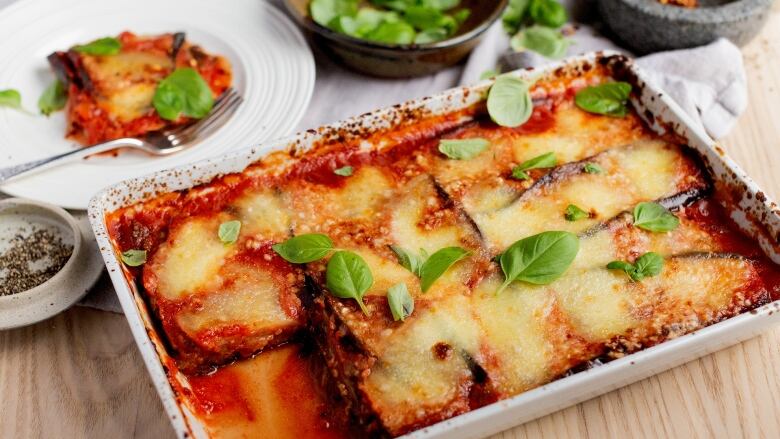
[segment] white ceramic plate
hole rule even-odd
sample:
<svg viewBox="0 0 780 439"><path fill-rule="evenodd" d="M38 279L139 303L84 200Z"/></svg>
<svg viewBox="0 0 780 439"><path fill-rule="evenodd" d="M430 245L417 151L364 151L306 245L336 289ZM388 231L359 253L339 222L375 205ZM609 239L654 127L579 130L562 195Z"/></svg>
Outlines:
<svg viewBox="0 0 780 439"><path fill-rule="evenodd" d="M188 150L170 157L156 158L133 152L123 153L118 157L101 157L59 167L16 179L1 186L0 190L13 195L40 200L68 208L85 209L91 196L102 188L126 179L200 160L290 134L299 121L308 105L314 85L315 67L312 55L299 30L278 10L263 0L232 0L228 2L209 0L22 0L0 11L0 89L13 88L21 91L24 107L37 113L37 99L54 77L45 58L54 51L126 30L141 34L185 31L189 41L202 46L208 51L226 56L233 66L234 85L246 100L225 126ZM65 121L63 112L56 113L49 118L29 115L9 109L0 109L0 166L8 166L63 152L75 147L75 143L64 139Z"/></svg>

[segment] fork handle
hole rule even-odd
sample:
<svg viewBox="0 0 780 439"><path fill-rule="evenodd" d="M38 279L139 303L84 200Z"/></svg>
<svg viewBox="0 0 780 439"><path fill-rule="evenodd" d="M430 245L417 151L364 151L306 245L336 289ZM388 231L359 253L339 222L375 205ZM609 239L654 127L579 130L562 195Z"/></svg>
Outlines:
<svg viewBox="0 0 780 439"><path fill-rule="evenodd" d="M122 147L132 147L143 148L142 141L132 138L123 138L96 144L88 147L80 148L60 154L8 167L0 168L0 183L4 182L16 176L38 169L46 168L83 158L91 155L116 149Z"/></svg>

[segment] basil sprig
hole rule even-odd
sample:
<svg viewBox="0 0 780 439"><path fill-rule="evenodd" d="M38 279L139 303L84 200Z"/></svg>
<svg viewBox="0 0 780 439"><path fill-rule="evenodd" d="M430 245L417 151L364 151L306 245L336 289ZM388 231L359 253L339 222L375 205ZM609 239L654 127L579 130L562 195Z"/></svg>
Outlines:
<svg viewBox="0 0 780 439"><path fill-rule="evenodd" d="M364 293L373 285L373 277L369 267L363 259L355 253L348 251L336 251L328 262L326 272L326 285L331 294L338 298L351 299L355 299L365 315L369 313L363 301Z"/></svg>
<svg viewBox="0 0 780 439"><path fill-rule="evenodd" d="M491 87L488 93L487 104L487 110L492 120L500 126L509 127L517 127L525 123L531 116L533 112L533 103L531 97L528 83L520 79L508 76L499 76Z"/></svg>
<svg viewBox="0 0 780 439"><path fill-rule="evenodd" d="M583 169L586 173L591 174L599 174L603 172L603 168L599 165L596 163L589 162L584 165Z"/></svg>
<svg viewBox="0 0 780 439"><path fill-rule="evenodd" d="M454 35L470 15L470 10L466 8L453 11L460 4L459 0L371 0L372 6L361 6L359 0L312 0L309 5L310 15L315 22L334 31L357 38L389 44L405 45L410 44L427 44L442 40Z"/></svg>
<svg viewBox="0 0 780 439"><path fill-rule="evenodd" d="M566 220L571 222L590 217L590 213L573 204L569 204L566 209L564 215Z"/></svg>
<svg viewBox="0 0 780 439"><path fill-rule="evenodd" d="M525 180L531 177L526 171L534 169L539 169L555 167L557 164L557 159L554 152L549 152L530 159L523 162L520 165L516 166L512 169L512 177L519 180Z"/></svg>
<svg viewBox="0 0 780 439"><path fill-rule="evenodd" d="M623 82L609 82L600 85L587 87L579 91L575 95L575 103L578 107L587 112L615 117L625 117L628 113L628 108L627 104L632 87L629 83Z"/></svg>
<svg viewBox="0 0 780 439"><path fill-rule="evenodd" d="M679 224L679 219L667 209L658 203L652 202L643 202L636 205L633 212L634 220L632 225L653 232L664 232L673 230L677 228Z"/></svg>
<svg viewBox="0 0 780 439"><path fill-rule="evenodd" d="M560 31L544 26L534 25L519 32L512 37L510 41L512 49L519 52L526 49L531 50L551 59L559 59L565 56L570 45L571 41L563 36Z"/></svg>
<svg viewBox="0 0 780 439"><path fill-rule="evenodd" d="M482 138L473 138L469 139L441 139L438 148L441 153L452 159L461 160L467 160L475 157L484 151L490 144L489 140Z"/></svg>
<svg viewBox="0 0 780 439"><path fill-rule="evenodd" d="M347 177L352 175L355 169L351 166L346 166L333 170L334 174L341 176Z"/></svg>
<svg viewBox="0 0 780 439"><path fill-rule="evenodd" d="M152 104L161 118L168 120L176 120L181 115L197 119L204 117L211 111L214 103L213 95L209 86L200 74L192 68L178 68L159 83L153 97Z"/></svg>
<svg viewBox="0 0 780 439"><path fill-rule="evenodd" d="M434 253L424 262L420 268L420 280L422 292L426 292L433 284L441 276L454 264L460 260L468 256L471 252L459 247L447 247L441 249Z"/></svg>
<svg viewBox="0 0 780 439"><path fill-rule="evenodd" d="M7 89L5 90L0 90L0 107L6 107L16 109L21 109L21 95L18 90L12 89Z"/></svg>
<svg viewBox="0 0 780 439"><path fill-rule="evenodd" d="M218 231L218 236L221 242L225 244L232 244L236 242L238 238L240 231L242 223L237 220L232 220L220 224Z"/></svg>
<svg viewBox="0 0 780 439"><path fill-rule="evenodd" d="M404 321L406 317L410 316L414 310L414 301L409 293L405 283L398 283L390 288L387 293L388 306L395 321Z"/></svg>
<svg viewBox="0 0 780 439"><path fill-rule="evenodd" d="M568 15L564 7L558 2L554 0L530 0L528 7L528 15L533 22L552 28L557 28L563 26L568 19Z"/></svg>
<svg viewBox="0 0 780 439"><path fill-rule="evenodd" d="M89 55L102 56L115 55L119 53L122 47L121 43L117 38L111 37L104 37L106 38L101 38L84 45L79 45L72 47L75 51Z"/></svg>
<svg viewBox="0 0 780 439"><path fill-rule="evenodd" d="M577 255L579 248L579 241L576 235L569 232L559 231L548 231L519 240L511 245L506 251L499 256L498 261L505 276L505 280L498 290L497 294L504 290L508 285L515 281L522 281L533 284L542 285L551 283L562 275L569 267Z"/></svg>
<svg viewBox="0 0 780 439"><path fill-rule="evenodd" d="M405 268L413 273L420 278L422 291L426 292L438 278L442 275L454 264L460 260L470 255L470 252L460 247L449 247L443 248L428 256L422 248L419 256L398 246L391 246L391 249L396 253L399 263Z"/></svg>
<svg viewBox="0 0 780 439"><path fill-rule="evenodd" d="M137 267L142 265L146 262L147 258L147 252L144 250L131 249L121 253L121 258L123 262L127 265L131 267Z"/></svg>
<svg viewBox="0 0 780 439"><path fill-rule="evenodd" d="M637 258L634 264L629 263L625 261L612 261L607 265L607 269L622 270L634 281L638 282L647 277L655 276L661 273L664 262L663 258L658 254L654 252L648 252Z"/></svg>
<svg viewBox="0 0 780 439"><path fill-rule="evenodd" d="M325 257L333 250L333 242L329 237L323 234L314 233L298 235L283 242L273 245L272 249L284 259L291 263L302 264L316 261Z"/></svg>
<svg viewBox="0 0 780 439"><path fill-rule="evenodd" d="M63 109L67 102L67 96L65 88L61 81L55 80L47 87L39 98L37 104L41 114L48 116L53 112Z"/></svg>

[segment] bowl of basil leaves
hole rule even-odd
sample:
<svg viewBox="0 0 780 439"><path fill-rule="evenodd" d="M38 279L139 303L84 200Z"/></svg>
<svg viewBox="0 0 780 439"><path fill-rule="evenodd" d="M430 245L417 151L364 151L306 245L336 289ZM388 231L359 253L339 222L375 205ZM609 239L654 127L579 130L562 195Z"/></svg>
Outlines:
<svg viewBox="0 0 780 439"><path fill-rule="evenodd" d="M500 18L508 0L284 0L287 10L325 52L329 54L339 63L362 73L381 77L400 78L427 75L452 65L464 58L478 43L491 24Z"/></svg>

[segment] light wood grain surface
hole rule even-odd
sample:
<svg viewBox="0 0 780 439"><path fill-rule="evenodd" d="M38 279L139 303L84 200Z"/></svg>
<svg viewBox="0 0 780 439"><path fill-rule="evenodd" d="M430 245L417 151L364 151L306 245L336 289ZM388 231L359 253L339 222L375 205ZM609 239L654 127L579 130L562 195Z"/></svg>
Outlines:
<svg viewBox="0 0 780 439"><path fill-rule="evenodd" d="M0 438L132 437L166 438L174 435L146 371L123 316L84 308L74 308L48 321L29 327L0 333ZM780 328L748 341L497 435L496 438L563 438L570 437L617 438L780 437ZM780 58L780 2L776 2L769 22L760 36L743 49L749 80L750 105L733 132L722 142L728 151L773 198L780 198Z"/></svg>

